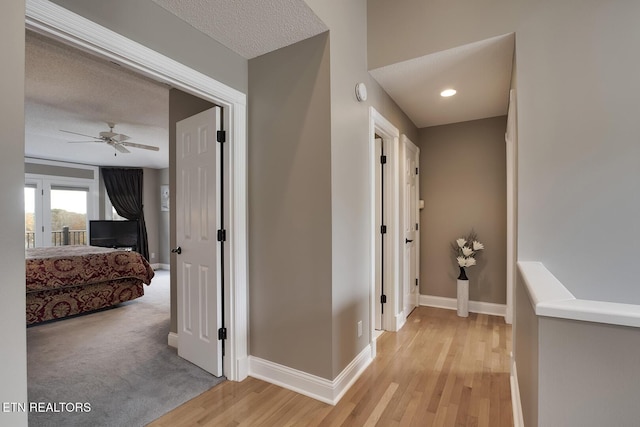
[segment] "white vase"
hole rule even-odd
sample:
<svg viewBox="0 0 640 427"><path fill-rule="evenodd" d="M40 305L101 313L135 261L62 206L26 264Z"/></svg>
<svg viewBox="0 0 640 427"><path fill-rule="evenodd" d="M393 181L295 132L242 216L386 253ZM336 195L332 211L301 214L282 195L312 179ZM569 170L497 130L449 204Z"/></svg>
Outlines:
<svg viewBox="0 0 640 427"><path fill-rule="evenodd" d="M459 317L468 317L468 303L469 299L468 295L469 289L469 280L463 280L457 279L457 313Z"/></svg>

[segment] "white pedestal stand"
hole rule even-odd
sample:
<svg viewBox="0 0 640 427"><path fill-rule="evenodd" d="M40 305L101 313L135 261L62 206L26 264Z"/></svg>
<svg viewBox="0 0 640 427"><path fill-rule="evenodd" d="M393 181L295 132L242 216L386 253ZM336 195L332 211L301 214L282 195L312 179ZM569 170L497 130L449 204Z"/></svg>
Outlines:
<svg viewBox="0 0 640 427"><path fill-rule="evenodd" d="M457 280L457 313L459 317L468 317L468 303L469 299L468 295L469 289L469 280Z"/></svg>

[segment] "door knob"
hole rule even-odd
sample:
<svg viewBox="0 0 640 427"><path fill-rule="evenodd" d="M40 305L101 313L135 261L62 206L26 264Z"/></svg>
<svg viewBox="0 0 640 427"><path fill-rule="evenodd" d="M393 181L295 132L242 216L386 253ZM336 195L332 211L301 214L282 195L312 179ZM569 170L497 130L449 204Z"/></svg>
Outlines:
<svg viewBox="0 0 640 427"><path fill-rule="evenodd" d="M178 248L171 249L171 251L172 253L181 254L182 250L180 246L176 247Z"/></svg>
<svg viewBox="0 0 640 427"><path fill-rule="evenodd" d="M410 243L414 241L410 239L405 239L405 243Z"/></svg>

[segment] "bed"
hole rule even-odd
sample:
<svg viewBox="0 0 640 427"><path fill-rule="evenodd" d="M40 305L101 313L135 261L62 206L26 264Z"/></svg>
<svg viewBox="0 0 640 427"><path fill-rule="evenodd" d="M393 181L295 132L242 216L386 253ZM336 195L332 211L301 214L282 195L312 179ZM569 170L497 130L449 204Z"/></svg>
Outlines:
<svg viewBox="0 0 640 427"><path fill-rule="evenodd" d="M78 245L26 249L26 324L30 325L54 319L58 319L107 307L138 298L144 295L143 283L149 285L154 275L154 271L145 259L137 252L90 246Z"/></svg>

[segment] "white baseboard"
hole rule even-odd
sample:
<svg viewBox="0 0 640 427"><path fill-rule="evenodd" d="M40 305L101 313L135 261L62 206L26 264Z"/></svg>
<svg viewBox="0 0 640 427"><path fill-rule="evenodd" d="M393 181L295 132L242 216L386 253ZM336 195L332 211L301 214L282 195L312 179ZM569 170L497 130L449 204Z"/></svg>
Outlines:
<svg viewBox="0 0 640 427"><path fill-rule="evenodd" d="M249 374L249 358L247 357L243 357L245 358L241 358L237 359L236 363L237 381L243 381Z"/></svg>
<svg viewBox="0 0 640 427"><path fill-rule="evenodd" d="M404 310L395 316L395 327L394 332L400 331L406 322L406 317L407 317L404 311Z"/></svg>
<svg viewBox="0 0 640 427"><path fill-rule="evenodd" d="M377 354L377 342L378 336L375 336L372 340L370 344L371 358L373 360L376 358Z"/></svg>
<svg viewBox="0 0 640 427"><path fill-rule="evenodd" d="M268 382L307 396L331 405L336 405L346 392L372 361L371 355L372 349L368 344L337 377L333 381L256 357L249 356L249 376Z"/></svg>
<svg viewBox="0 0 640 427"><path fill-rule="evenodd" d="M173 332L169 332L168 337L168 344L170 347L177 348L178 346L178 337L177 333Z"/></svg>
<svg viewBox="0 0 640 427"><path fill-rule="evenodd" d="M511 354L511 372L510 379L511 391L512 409L513 413L514 427L524 427L524 423L523 416L522 407L517 374L516 363L513 357L513 354Z"/></svg>
<svg viewBox="0 0 640 427"><path fill-rule="evenodd" d="M506 304L499 304L476 301L469 301L469 312L506 317ZM457 303L456 298L452 298L427 295L420 295L420 306L427 306L455 310L457 309Z"/></svg>
<svg viewBox="0 0 640 427"><path fill-rule="evenodd" d="M161 270L170 270L170 266L169 264L155 263L154 264L150 264L153 269L156 270L160 269Z"/></svg>

